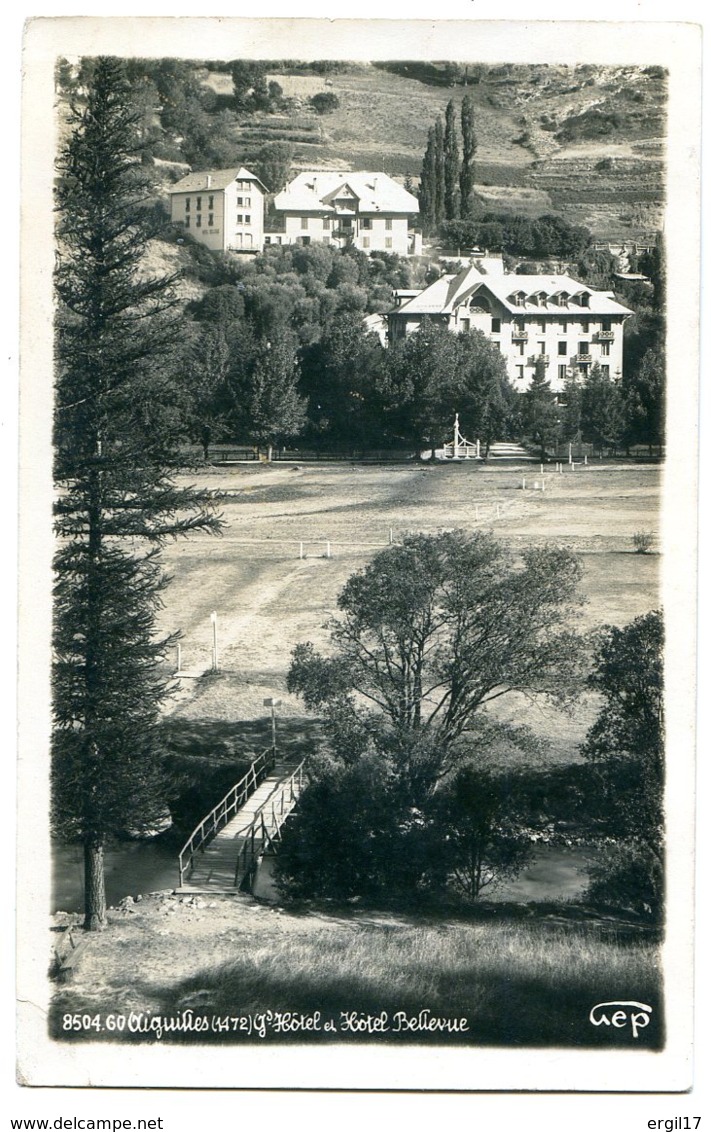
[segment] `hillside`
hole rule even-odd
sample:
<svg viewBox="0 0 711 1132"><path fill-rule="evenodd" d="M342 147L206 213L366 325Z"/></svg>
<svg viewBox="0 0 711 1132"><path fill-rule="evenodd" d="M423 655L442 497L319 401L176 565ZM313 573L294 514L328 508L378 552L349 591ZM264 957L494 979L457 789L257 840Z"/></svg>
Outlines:
<svg viewBox="0 0 711 1132"><path fill-rule="evenodd" d="M665 77L659 68L523 65L479 68L468 86L435 84L423 65L357 65L346 72L323 75L274 71L268 77L281 85L289 107L279 114L240 114L231 132L235 159L248 162L265 140L289 140L295 147L296 167L378 168L398 177L418 177L429 128L451 98L458 106L467 92L473 96L477 110L476 189L485 205L530 213L558 212L574 223L585 223L599 239L643 239L660 227L664 193ZM340 102L336 111L320 117L308 103L313 94L329 90ZM203 80L217 93L228 97L232 85L228 74L211 73ZM411 78L408 69L425 75Z"/></svg>

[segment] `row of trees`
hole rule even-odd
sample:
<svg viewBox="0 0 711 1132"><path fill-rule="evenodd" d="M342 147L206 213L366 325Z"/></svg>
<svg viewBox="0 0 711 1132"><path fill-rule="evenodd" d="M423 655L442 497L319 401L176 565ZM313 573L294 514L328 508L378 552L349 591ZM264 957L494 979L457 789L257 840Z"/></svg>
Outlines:
<svg viewBox="0 0 711 1132"><path fill-rule="evenodd" d="M324 720L324 737L319 756L309 764L309 786L285 831L278 861L279 881L290 894L338 897L411 896L452 886L471 898L523 868L540 836L561 822L598 847L601 862L593 886L596 898L658 913L662 901L663 777L662 619L656 611L621 629L606 626L589 641L568 630L579 597L580 561L564 549L536 548L515 556L489 534L453 532L435 536L411 536L402 545L382 552L348 581L338 600L339 616L331 622L331 646L327 656L302 643L293 653L287 686ZM585 686L601 694L602 708L582 750L589 765L552 773L500 769L538 751L539 741L525 727L501 722L490 705L522 692L529 698L572 703Z"/></svg>
<svg viewBox="0 0 711 1132"><path fill-rule="evenodd" d="M462 149L460 153L455 104L451 99L446 106L444 127L439 116L428 132L427 147L423 158L419 192L420 216L424 232L429 234L445 222L470 215L474 182L474 162L478 144L475 129L474 101L468 93L462 100L460 114Z"/></svg>

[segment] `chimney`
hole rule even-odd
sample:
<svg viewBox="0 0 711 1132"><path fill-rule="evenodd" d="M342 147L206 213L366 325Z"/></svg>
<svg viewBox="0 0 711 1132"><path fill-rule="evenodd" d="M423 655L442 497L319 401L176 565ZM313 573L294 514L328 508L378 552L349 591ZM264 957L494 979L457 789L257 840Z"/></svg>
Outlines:
<svg viewBox="0 0 711 1132"><path fill-rule="evenodd" d="M206 188L210 190L212 183L212 178L210 174L207 174L206 179Z"/></svg>

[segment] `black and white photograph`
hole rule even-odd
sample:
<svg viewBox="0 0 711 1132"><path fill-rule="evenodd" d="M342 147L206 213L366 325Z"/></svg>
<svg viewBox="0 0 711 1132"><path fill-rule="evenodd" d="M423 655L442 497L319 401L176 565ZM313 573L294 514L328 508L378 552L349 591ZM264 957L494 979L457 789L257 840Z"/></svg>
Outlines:
<svg viewBox="0 0 711 1132"><path fill-rule="evenodd" d="M701 28L692 24L114 18L31 19L24 37L20 462L20 598L18 840L18 1081L26 1086L683 1092L692 1086L701 60Z"/></svg>

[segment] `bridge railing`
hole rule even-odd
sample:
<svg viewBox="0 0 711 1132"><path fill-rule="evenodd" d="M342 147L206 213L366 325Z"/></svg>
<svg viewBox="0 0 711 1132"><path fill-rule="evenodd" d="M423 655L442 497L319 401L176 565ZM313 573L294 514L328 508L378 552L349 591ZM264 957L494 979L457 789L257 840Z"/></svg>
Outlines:
<svg viewBox="0 0 711 1132"><path fill-rule="evenodd" d="M194 857L227 823L254 792L275 764L276 758L276 749L272 745L262 751L255 759L246 773L206 816L192 832L179 854L179 883L182 888L186 876L192 868Z"/></svg>
<svg viewBox="0 0 711 1132"><path fill-rule="evenodd" d="M252 872L258 859L281 835L281 828L294 807L303 787L305 759L301 761L289 777L280 784L278 788L255 816L251 824L241 835L243 843L237 857L235 868L235 887L239 887L246 876Z"/></svg>

